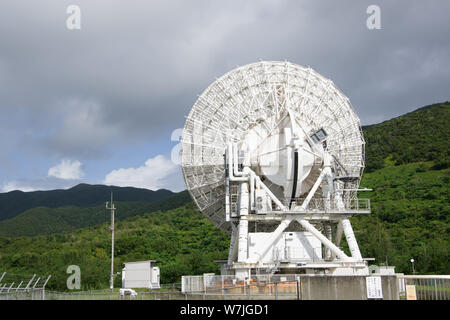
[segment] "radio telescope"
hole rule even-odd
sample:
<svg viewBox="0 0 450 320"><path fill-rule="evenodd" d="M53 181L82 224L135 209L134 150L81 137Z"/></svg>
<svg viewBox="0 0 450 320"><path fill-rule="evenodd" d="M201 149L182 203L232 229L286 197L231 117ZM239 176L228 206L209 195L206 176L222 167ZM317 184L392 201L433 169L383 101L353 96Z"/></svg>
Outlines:
<svg viewBox="0 0 450 320"><path fill-rule="evenodd" d="M364 165L364 141L359 120L347 98L332 82L311 69L287 62L262 61L237 68L217 79L201 94L188 115L183 132L181 154L182 169L187 188L200 211L218 227L231 234L230 248L225 272L244 279L254 273L283 273L368 274L367 262L363 260L349 219L353 215L370 213L369 199L358 199L357 194ZM340 246L342 234L345 235L350 254L346 254Z"/></svg>

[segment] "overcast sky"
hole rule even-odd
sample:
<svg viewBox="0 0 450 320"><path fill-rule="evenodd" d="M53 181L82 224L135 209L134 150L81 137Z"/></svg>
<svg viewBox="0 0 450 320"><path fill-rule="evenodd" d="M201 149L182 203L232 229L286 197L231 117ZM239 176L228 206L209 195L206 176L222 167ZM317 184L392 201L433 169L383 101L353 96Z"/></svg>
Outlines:
<svg viewBox="0 0 450 320"><path fill-rule="evenodd" d="M335 83L350 100L363 124L378 123L429 104L449 100L450 76L450 1L353 1L298 1L201 1L197 0L163 1L51 0L47 1L1 0L0 5L0 193L18 189L26 191L67 188L82 182L134 186L152 189L164 188L179 191L185 188L179 167L170 161L170 152L177 142L171 140L172 131L183 126L185 118L197 97L214 80L237 66L262 60L285 60L312 68ZM65 12L70 4L81 8L81 29L68 30L66 23L70 15ZM370 15L365 11L373 3L381 9L381 29L369 30L366 22Z"/></svg>

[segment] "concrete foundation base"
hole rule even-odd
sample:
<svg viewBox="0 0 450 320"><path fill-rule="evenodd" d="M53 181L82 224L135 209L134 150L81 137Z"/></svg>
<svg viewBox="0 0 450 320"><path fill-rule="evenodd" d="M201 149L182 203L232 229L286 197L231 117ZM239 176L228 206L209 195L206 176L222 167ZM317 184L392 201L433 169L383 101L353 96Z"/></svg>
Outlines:
<svg viewBox="0 0 450 320"><path fill-rule="evenodd" d="M366 276L326 276L315 275L313 276L304 276L300 277L300 300L367 300L367 295ZM396 276L392 275L393 276L381 276L382 284L383 300L399 300L399 295L398 284Z"/></svg>

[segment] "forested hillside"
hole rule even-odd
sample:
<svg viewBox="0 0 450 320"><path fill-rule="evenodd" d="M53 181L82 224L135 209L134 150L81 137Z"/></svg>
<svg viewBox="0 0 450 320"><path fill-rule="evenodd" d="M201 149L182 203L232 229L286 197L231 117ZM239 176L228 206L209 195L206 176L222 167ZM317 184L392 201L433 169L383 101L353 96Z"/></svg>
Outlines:
<svg viewBox="0 0 450 320"><path fill-rule="evenodd" d="M170 190L161 189L156 191L131 187L122 187L99 185L80 184L69 189L65 190L37 191L31 192L13 191L6 193L0 193L0 221L11 218L29 209L42 206L44 207L55 208L65 206L90 207L104 204L109 198L110 192L114 192L114 199L117 201L136 201L151 202L163 199L173 194Z"/></svg>
<svg viewBox="0 0 450 320"><path fill-rule="evenodd" d="M411 273L410 259L414 257L416 272L424 274L429 273L450 274L450 216L449 193L450 169L435 169L432 162L423 162L394 166L390 166L364 175L362 183L363 187L373 188L372 192L359 193L360 198L371 198L372 215L352 217L352 222L363 256L376 258L376 264L383 263L387 260L390 265L395 265L398 272Z"/></svg>
<svg viewBox="0 0 450 320"><path fill-rule="evenodd" d="M366 172L370 172L382 168L387 164L394 164L398 165L408 163L427 161L433 161L441 167L448 167L450 160L450 127L449 123L450 119L450 102L446 102L431 105L419 109L396 118L377 124L363 127L363 132L366 143Z"/></svg>
<svg viewBox="0 0 450 320"><path fill-rule="evenodd" d="M158 265L161 269L161 283L170 283L179 282L181 274L201 274L205 272L218 272L218 265L212 261L226 257L230 237L216 228L194 208L192 203L189 204L166 212L157 211L140 216L130 217L122 221L117 222L115 228L115 270L120 271L123 267L123 262L154 259L158 261ZM110 265L111 235L108 224L94 226L65 234L42 235L34 237L14 238L0 238L0 271L5 271L17 274L26 274L53 275L47 287L54 290L66 290L67 275L66 270L69 265L78 265L81 269L81 279L82 289L99 289L108 287ZM120 276L116 280L116 287L121 285Z"/></svg>
<svg viewBox="0 0 450 320"><path fill-rule="evenodd" d="M8 237L31 236L42 234L69 232L80 228L102 224L110 220L110 211L105 208L105 204L93 207L86 207L68 206L55 208L39 207L30 209L10 219L0 221L0 236ZM187 190L179 193L173 194L164 199L152 202L115 202L115 219L120 220L129 217L160 210L165 211L179 207L185 204L191 200Z"/></svg>

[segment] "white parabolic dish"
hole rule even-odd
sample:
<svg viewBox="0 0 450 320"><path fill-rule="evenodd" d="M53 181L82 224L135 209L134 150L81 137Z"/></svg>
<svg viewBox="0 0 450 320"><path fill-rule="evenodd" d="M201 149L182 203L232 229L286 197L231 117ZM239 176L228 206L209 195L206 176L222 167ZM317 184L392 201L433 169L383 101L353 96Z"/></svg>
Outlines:
<svg viewBox="0 0 450 320"><path fill-rule="evenodd" d="M181 159L184 178L189 191L200 211L217 226L226 231L230 231L230 223L225 221L225 175L224 156L227 142L241 142L258 127L265 129L258 131L269 136L279 124L280 115L289 110L307 137L321 130L326 133L326 147L342 177L348 177L347 187L358 188L364 165L364 141L359 120L348 99L332 82L311 69L287 62L262 61L237 68L224 75L211 84L199 97L188 115L182 137ZM302 189L305 193L311 187L305 178ZM280 178L273 176L272 183L275 187Z"/></svg>

